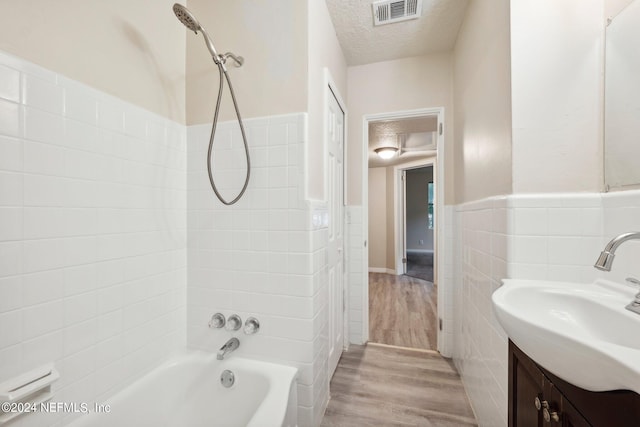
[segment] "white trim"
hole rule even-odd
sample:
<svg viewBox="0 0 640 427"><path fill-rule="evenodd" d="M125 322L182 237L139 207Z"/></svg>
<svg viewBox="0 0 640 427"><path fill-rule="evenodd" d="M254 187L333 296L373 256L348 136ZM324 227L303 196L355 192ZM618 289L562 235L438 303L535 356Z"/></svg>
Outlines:
<svg viewBox="0 0 640 427"><path fill-rule="evenodd" d="M383 273L395 275L398 275L396 271L397 270L385 268L371 267L369 267L368 271L371 273Z"/></svg>
<svg viewBox="0 0 640 427"><path fill-rule="evenodd" d="M444 126L445 120L445 111L443 107L438 107L391 112L387 113L369 114L363 116L362 165L362 185L363 219L364 232L368 231L368 126L371 121L396 119L434 115L438 115L437 148L437 152L434 165L436 178L436 218L435 231L436 264L434 281L438 280L438 276L444 277L445 267L444 263L445 243L444 232L445 228L444 205L445 178L444 173L445 158L444 145L444 131L441 135L439 131L441 125ZM362 307L369 307L368 264L368 246L366 246L363 256L363 278ZM450 326L445 323L442 331L437 330L438 340L437 348L444 356L451 357L451 343L443 343ZM438 318L445 319L445 297L444 287L450 285L443 282L438 287ZM365 308L362 312L362 331L363 341L367 343L369 336L369 311Z"/></svg>
<svg viewBox="0 0 640 427"><path fill-rule="evenodd" d="M432 166L434 169L434 177L436 170L436 156L424 159L416 160L402 164L395 165L393 174L394 180L393 186L394 190L394 233L395 237L394 242L394 251L395 269L406 274L406 264L403 265L402 260L405 256L406 248L405 233L406 229L405 218L406 202L404 199L405 186L407 184L402 182L401 177L402 173L408 170ZM436 187L439 186L436 179Z"/></svg>
<svg viewBox="0 0 640 427"><path fill-rule="evenodd" d="M408 253L427 254L433 254L434 252L434 250L430 249L407 249L406 252Z"/></svg>

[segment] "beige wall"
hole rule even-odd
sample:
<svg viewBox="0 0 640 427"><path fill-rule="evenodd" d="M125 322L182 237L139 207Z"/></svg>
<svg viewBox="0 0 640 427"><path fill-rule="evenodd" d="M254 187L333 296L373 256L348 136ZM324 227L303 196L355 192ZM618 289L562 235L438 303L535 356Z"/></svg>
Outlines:
<svg viewBox="0 0 640 427"><path fill-rule="evenodd" d="M382 62L348 68L348 107L349 111L348 132L348 195L347 204L358 205L362 203L362 189L363 116L370 114L383 113L422 108L445 107L445 157L446 161L445 172L445 204L453 203L453 154L450 150L453 138L453 128L450 120L453 114L452 83L452 59L450 54L437 54ZM370 195L376 188L369 188Z"/></svg>
<svg viewBox="0 0 640 427"><path fill-rule="evenodd" d="M368 200L369 220L369 238L369 267L374 268L387 268L387 182L387 168L370 168L368 171L369 185L379 190L371 193Z"/></svg>
<svg viewBox="0 0 640 427"><path fill-rule="evenodd" d="M394 174L394 167L386 167L386 216L387 219L386 224L386 269L396 270L395 249L395 220L396 216L395 201Z"/></svg>
<svg viewBox="0 0 640 427"><path fill-rule="evenodd" d="M308 196L313 199L321 199L325 197L324 186L325 182L324 169L324 162L317 160L324 158L324 133L325 99L326 95L325 86L325 68L327 68L343 101L347 103L347 69L346 62L337 38L325 1L310 0L308 4L308 50L309 54L308 71L308 106L309 120L308 124L309 140L307 155L307 165L309 173Z"/></svg>
<svg viewBox="0 0 640 427"><path fill-rule="evenodd" d="M511 139L510 45L509 38L509 0L470 1L454 50L455 136L455 182L456 204L491 196L512 193ZM525 49L531 60L536 59Z"/></svg>
<svg viewBox="0 0 640 427"><path fill-rule="evenodd" d="M604 0L571 0L559 2L552 0L520 0L511 2L511 36L513 120L513 193L549 192L600 191L603 185L602 146L602 84L604 23L603 14Z"/></svg>
<svg viewBox="0 0 640 427"><path fill-rule="evenodd" d="M616 16L623 8L630 4L634 0L604 0L604 18L612 17Z"/></svg>
<svg viewBox="0 0 640 427"><path fill-rule="evenodd" d="M184 28L175 18L171 8L174 1L114 0L106 1L92 0L61 0L57 1L27 0L14 1L2 0L0 19L0 49L154 112L184 124L185 100L185 37Z"/></svg>
<svg viewBox="0 0 640 427"><path fill-rule="evenodd" d="M395 256L396 230L396 202L395 193L397 189L393 186L400 184L394 181L395 168L404 164L389 167L376 167L368 168L368 186L376 191L369 191L368 207L369 223L369 266L373 268L383 268L393 270L397 269ZM405 165L412 165L416 162L409 162ZM434 233L431 231L431 239Z"/></svg>
<svg viewBox="0 0 640 427"><path fill-rule="evenodd" d="M258 117L306 111L307 107L307 1L293 0L272 0L268 1L246 0L189 0L187 5L211 37L219 54L230 51L245 58L245 64L239 68L229 65L229 72L243 118ZM219 81L217 68L212 60L201 35L188 31L187 39L186 79L187 125L210 123L213 116ZM222 121L236 119L233 106L226 90L220 117Z"/></svg>

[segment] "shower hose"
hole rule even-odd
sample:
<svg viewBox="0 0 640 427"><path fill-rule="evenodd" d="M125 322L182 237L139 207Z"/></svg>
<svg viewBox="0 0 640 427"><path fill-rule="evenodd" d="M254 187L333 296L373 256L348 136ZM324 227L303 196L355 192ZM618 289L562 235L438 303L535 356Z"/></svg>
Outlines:
<svg viewBox="0 0 640 427"><path fill-rule="evenodd" d="M250 156L245 131L232 85L224 65L223 59L217 62L219 73L219 87L213 122L209 142L207 162L208 175L211 187L219 200L226 205L233 205L242 197L246 190L250 179ZM247 171L243 187L237 196L228 202L220 193L215 183L212 172L212 167L211 163L212 159L214 139L216 131L225 78L229 88L235 111L239 124L243 141L245 153Z"/></svg>

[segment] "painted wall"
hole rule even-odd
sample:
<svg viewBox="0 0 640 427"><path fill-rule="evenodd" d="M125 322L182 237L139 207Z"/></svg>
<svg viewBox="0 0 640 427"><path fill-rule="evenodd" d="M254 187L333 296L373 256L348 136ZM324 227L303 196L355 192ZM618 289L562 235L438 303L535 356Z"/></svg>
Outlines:
<svg viewBox="0 0 640 427"><path fill-rule="evenodd" d="M308 127L309 138L307 151L308 185L308 197L312 199L325 199L325 185L324 162L319 160L325 158L324 133L324 125L326 98L325 77L325 68L327 68L343 102L347 103L347 69L346 62L337 38L325 1L319 1L309 0L308 5L308 108Z"/></svg>
<svg viewBox="0 0 640 427"><path fill-rule="evenodd" d="M346 63L336 36L325 2L285 0L270 2L225 0L213 2L202 0L190 0L188 6L209 33L219 52L231 51L245 58L245 64L239 68L229 64L229 72L243 118L251 118L308 111L309 115L308 130L310 136L307 146L307 166L310 172L306 184L307 196L312 199L323 199L325 180L323 169L324 146L323 142L325 93L325 68L327 68L341 95L346 103ZM217 67L213 64L202 38L189 32L187 36L186 84L187 124L203 124L212 121L219 81ZM227 90L220 115L220 121L235 119L235 113Z"/></svg>
<svg viewBox="0 0 640 427"><path fill-rule="evenodd" d="M370 188L376 188L376 191L371 192L368 199L369 221L368 225L369 227L369 268L387 268L387 182L387 168L369 168L368 172Z"/></svg>
<svg viewBox="0 0 640 427"><path fill-rule="evenodd" d="M633 0L604 0L604 18L612 17L616 15L622 11L626 6L633 2Z"/></svg>
<svg viewBox="0 0 640 427"><path fill-rule="evenodd" d="M363 137L363 119L364 115L421 108L438 107L445 107L445 122L453 116L453 99L452 58L450 54L436 54L351 67L348 68L348 106L349 110L348 131L348 147L347 154L349 165L347 195L347 204L361 204ZM452 122L445 127L446 191L446 203L453 203L453 131ZM369 194L377 190L370 187Z"/></svg>
<svg viewBox="0 0 640 427"><path fill-rule="evenodd" d="M396 223L396 197L394 184L399 185L394 179L395 168L391 167L381 168L368 168L369 187L377 189L369 193L369 268L395 270L396 268L395 249L396 233L395 227ZM413 210L416 215L415 224L426 225L426 207L419 202L426 200L427 189L425 184L430 177L432 172L418 173L414 172L421 184L412 186L407 181L407 231L411 233L413 219L410 212L412 203L421 207ZM424 229L413 233L415 242L422 238L426 241L423 246L416 244L414 249L424 250L428 249L433 250L433 231ZM424 228L416 225L414 229ZM407 249L414 248L408 244Z"/></svg>
<svg viewBox="0 0 640 427"><path fill-rule="evenodd" d="M171 9L174 0L162 0L151 2L143 0L79 1L68 0L52 2L33 0L19 1L3 1L0 19L0 49L18 56L67 77L81 82L173 120L184 123L185 117L185 30L176 19Z"/></svg>
<svg viewBox="0 0 640 427"><path fill-rule="evenodd" d="M433 181L433 167L426 167L407 171L406 176L406 244L407 250L429 251L433 251L434 237L433 229L428 229L428 207L427 203L428 187L428 183Z"/></svg>
<svg viewBox="0 0 640 427"><path fill-rule="evenodd" d="M387 218L386 227L386 265L388 269L396 270L395 249L395 220L396 214L395 203L396 197L395 193L396 189L394 185L394 168L390 167L386 167L386 214Z"/></svg>
<svg viewBox="0 0 640 427"><path fill-rule="evenodd" d="M490 0L479 2L470 2L454 49L455 147L455 198L458 203L482 198L493 195L508 194L512 192L511 137L511 92L509 0ZM523 47L522 55L533 62L528 48Z"/></svg>
<svg viewBox="0 0 640 427"><path fill-rule="evenodd" d="M244 66L238 68L230 64L228 68L242 116L248 118L307 111L307 69L308 65L307 16L307 1L281 0L267 2L251 0L218 0L214 2L206 0L189 0L187 5L210 35L219 54L230 51L245 58ZM213 62L201 35L197 36L189 31L186 40L186 83L187 125L212 122L219 82L217 68ZM235 119L235 113L227 90L220 116L221 121Z"/></svg>
<svg viewBox="0 0 640 427"><path fill-rule="evenodd" d="M603 37L604 31L603 0L569 1L559 4L551 0L512 1L511 8L511 48L513 151L513 193L580 191L600 191L603 185L602 146L602 109Z"/></svg>

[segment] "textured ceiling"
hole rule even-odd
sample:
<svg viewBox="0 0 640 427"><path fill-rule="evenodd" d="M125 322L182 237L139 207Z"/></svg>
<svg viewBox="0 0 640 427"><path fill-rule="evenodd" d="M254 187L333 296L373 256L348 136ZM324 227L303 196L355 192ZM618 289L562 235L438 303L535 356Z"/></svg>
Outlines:
<svg viewBox="0 0 640 427"><path fill-rule="evenodd" d="M406 162L415 159L434 156L435 152L432 148L431 144L432 142L430 133L437 131L437 115L394 120L387 120L372 122L369 123L368 133L369 141L369 167L386 167ZM375 148L391 145L396 147L397 143L397 135L406 135L408 138L405 147L412 145L409 148L416 151L403 152L401 156L396 156L391 159L385 160L381 159L374 151ZM419 144L409 142L411 141L424 141L425 145L421 147ZM410 137L415 135L415 139Z"/></svg>
<svg viewBox="0 0 640 427"><path fill-rule="evenodd" d="M440 52L452 51L469 0L424 0L421 18L373 27L372 0L326 0L327 5L340 43L348 65L357 65Z"/></svg>

